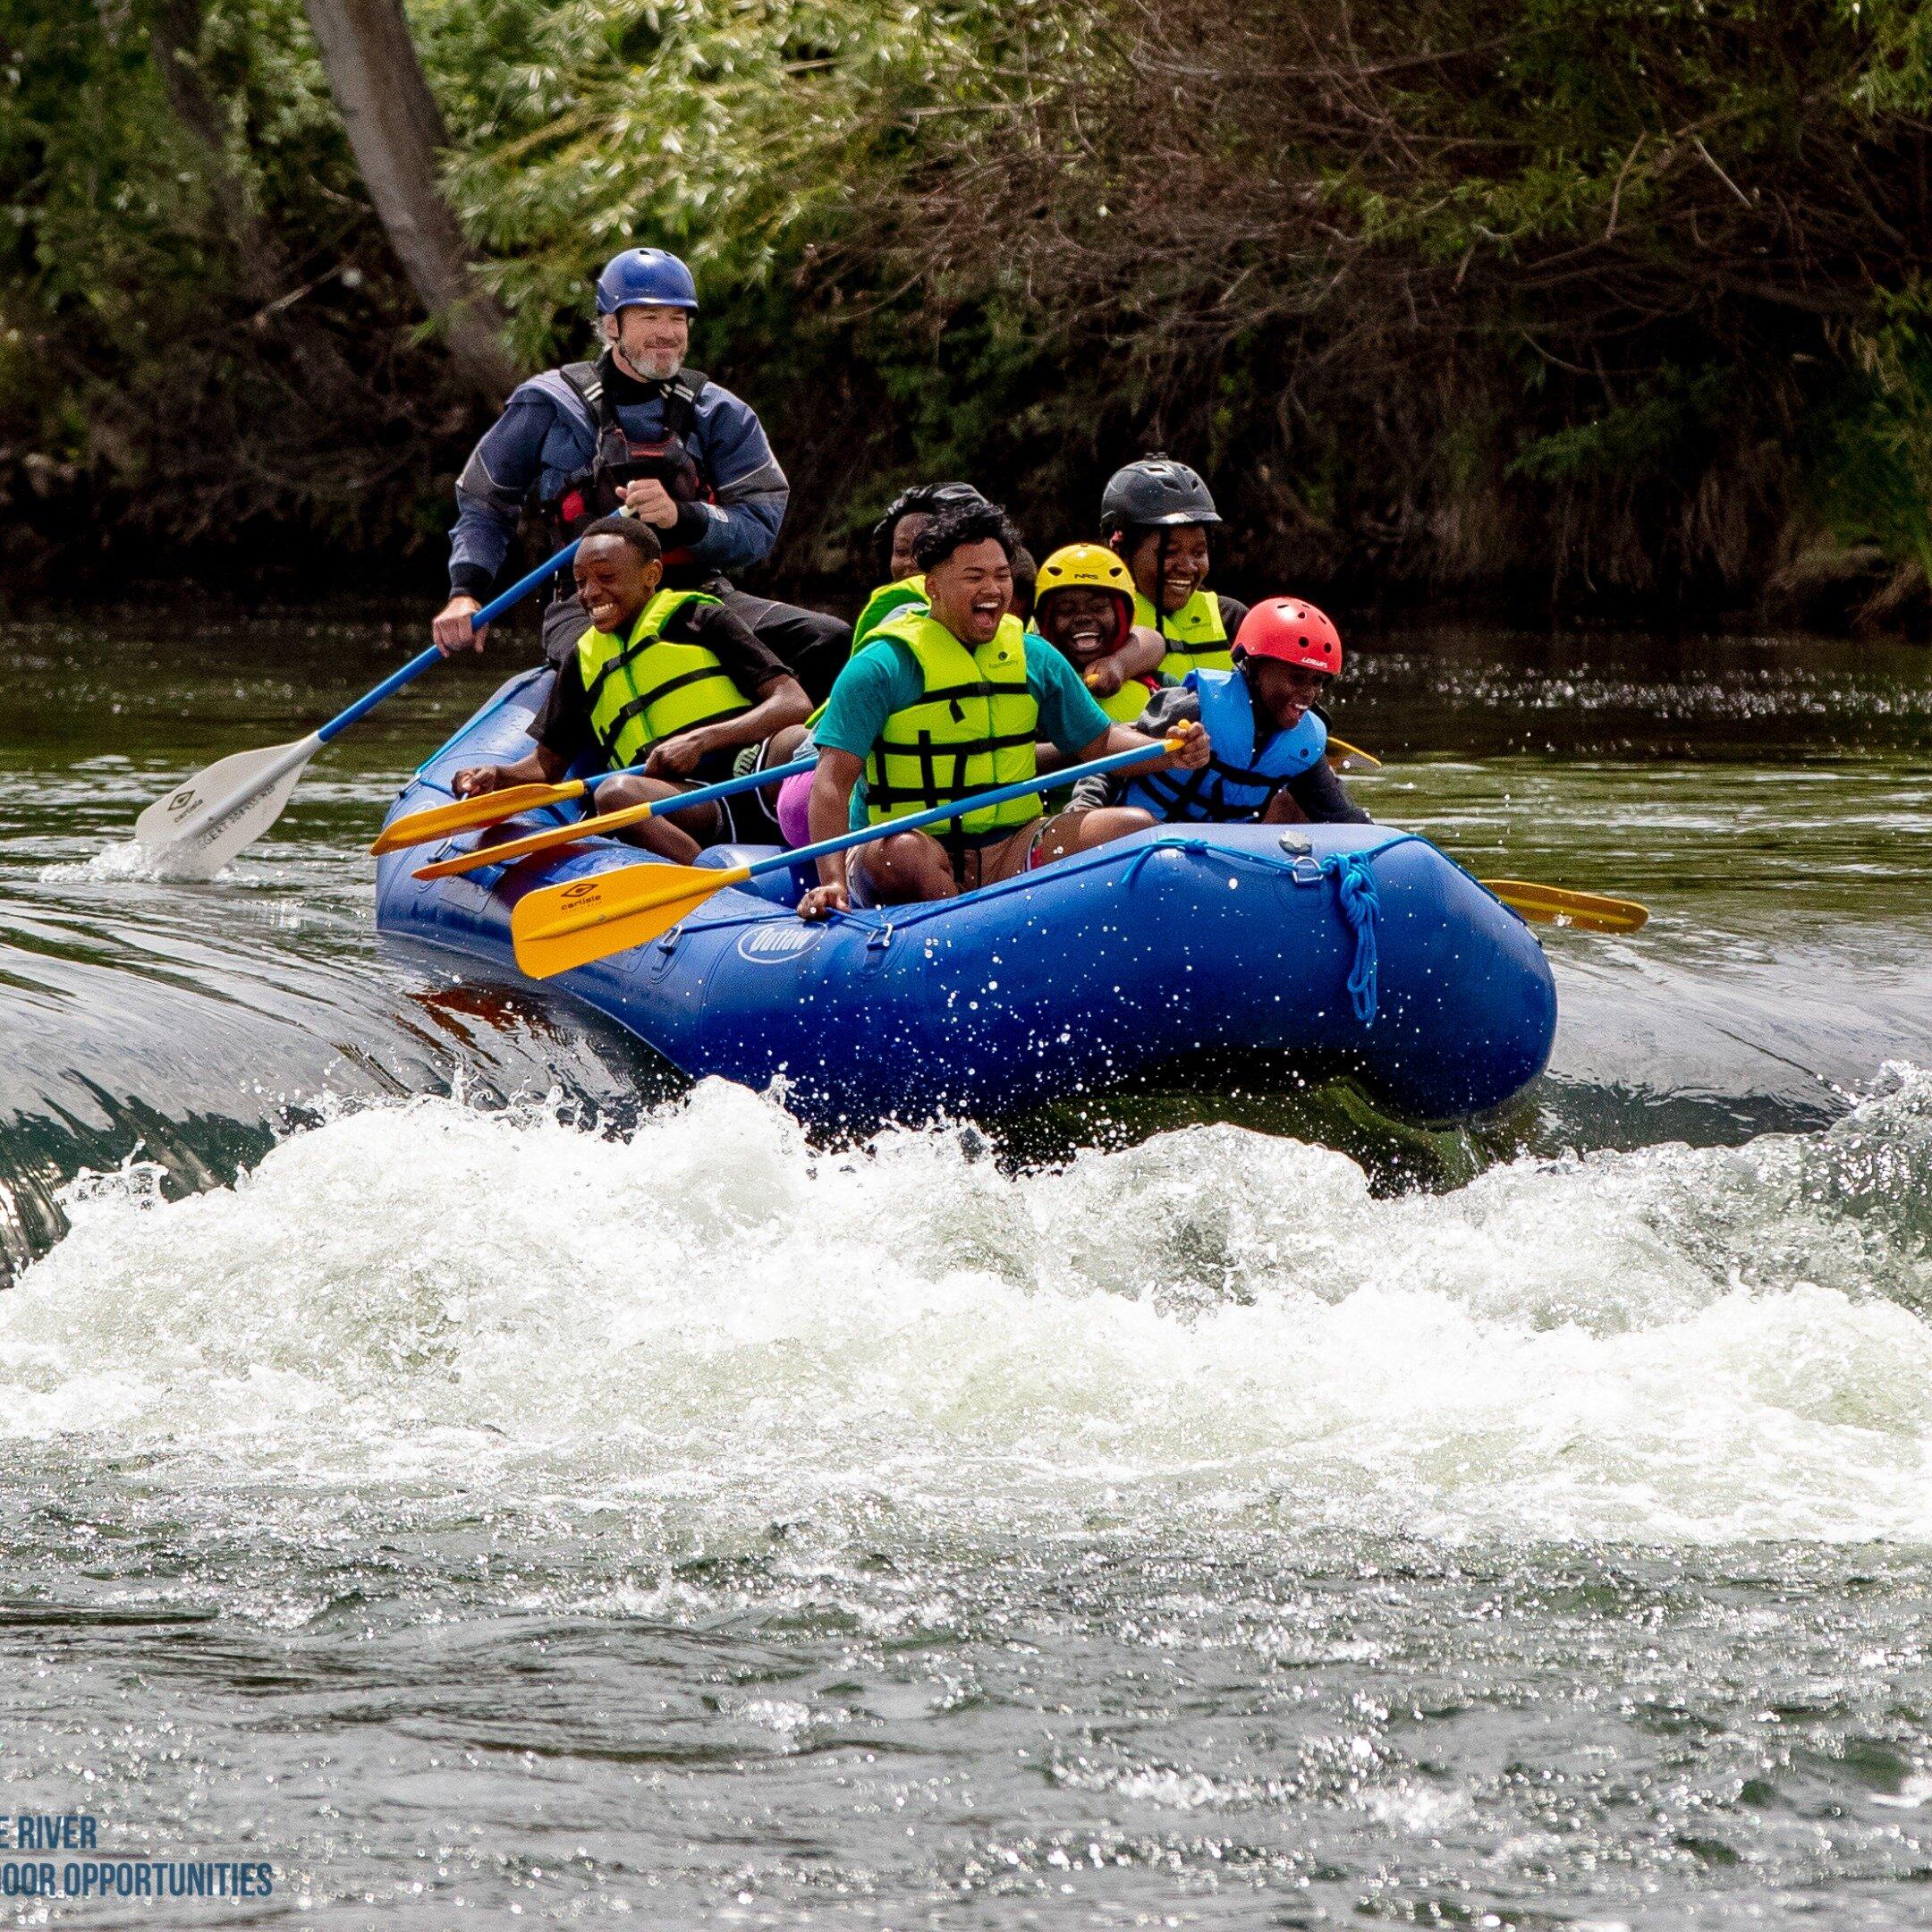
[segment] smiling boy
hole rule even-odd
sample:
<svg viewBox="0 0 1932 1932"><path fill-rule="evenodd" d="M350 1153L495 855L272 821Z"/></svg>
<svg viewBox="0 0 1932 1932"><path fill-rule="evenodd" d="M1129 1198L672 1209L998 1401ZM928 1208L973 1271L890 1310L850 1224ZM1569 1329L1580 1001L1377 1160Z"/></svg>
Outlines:
<svg viewBox="0 0 1932 1932"><path fill-rule="evenodd" d="M524 783L555 783L586 751L598 750L608 770L642 764L642 775L606 780L593 794L598 813L665 798L729 776L737 752L805 719L810 708L805 691L775 657L718 598L695 591L662 590L661 544L648 524L611 516L589 525L572 564L580 598L591 622L556 674L548 699L530 727L536 749L512 763L464 768L455 775L452 790L462 798ZM648 819L630 832L635 842L676 862L689 863L704 846L736 835L731 812L716 802Z"/></svg>
<svg viewBox="0 0 1932 1932"><path fill-rule="evenodd" d="M1354 802L1326 759L1328 732L1314 706L1342 672L1343 649L1337 629L1326 614L1301 598L1273 597L1258 604L1245 617L1232 645L1232 669L1192 671L1181 685L1156 693L1140 721L1142 731L1165 735L1188 719L1204 724L1213 747L1204 768L1191 773L1149 772L1090 778L1073 788L1073 809L1136 806L1170 822L1366 823L1370 816Z"/></svg>

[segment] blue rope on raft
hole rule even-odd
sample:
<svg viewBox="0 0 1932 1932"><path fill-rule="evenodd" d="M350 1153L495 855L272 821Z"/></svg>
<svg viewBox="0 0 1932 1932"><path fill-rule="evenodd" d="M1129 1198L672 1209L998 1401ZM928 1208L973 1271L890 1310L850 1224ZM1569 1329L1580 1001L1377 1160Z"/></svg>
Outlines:
<svg viewBox="0 0 1932 1932"><path fill-rule="evenodd" d="M1286 869L1298 884L1313 886L1328 877L1335 879L1339 908L1356 937L1355 961L1347 983L1355 1016L1365 1026L1374 1024L1378 1013L1377 927L1380 913L1379 892L1366 856L1357 853L1334 853L1317 860L1304 850ZM1134 856L1124 877L1128 884L1156 854L1166 852L1200 852L1209 849L1202 839L1184 836L1158 839L1142 847ZM1269 861L1239 852L1224 854L1229 858L1252 858L1264 864Z"/></svg>
<svg viewBox="0 0 1932 1932"><path fill-rule="evenodd" d="M1335 879L1339 908L1356 937L1355 959L1347 984L1356 1018L1364 1025L1373 1025L1378 1013L1377 927L1380 911L1378 888L1369 866L1357 853L1330 854L1320 860L1322 873Z"/></svg>

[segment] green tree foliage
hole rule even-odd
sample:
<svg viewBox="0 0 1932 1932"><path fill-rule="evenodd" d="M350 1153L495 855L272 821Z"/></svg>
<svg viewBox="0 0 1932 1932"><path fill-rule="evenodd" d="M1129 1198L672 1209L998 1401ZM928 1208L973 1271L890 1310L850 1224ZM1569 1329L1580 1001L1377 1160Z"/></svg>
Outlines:
<svg viewBox="0 0 1932 1932"><path fill-rule="evenodd" d="M1823 542L1863 547L1908 577L1932 564L1932 9L1898 0L1394 0L1370 10L1281 0L411 0L411 19L453 137L445 183L530 368L585 345L590 271L614 248L648 238L692 258L706 301L695 359L759 404L796 486L784 571L822 575L849 560L848 532L910 475L969 474L1008 496L1042 541L1088 530L1098 482L1115 461L1163 443L1210 470L1232 513L1232 558L1252 577L1313 585L1748 602L1793 554ZM64 476L115 531L170 539L273 529L296 555L379 546L429 574L451 474L478 420L452 391L367 208L295 0L107 0L75 9L0 0L0 43L11 48L0 145L13 236L0 282L0 472L50 538Z"/></svg>
<svg viewBox="0 0 1932 1932"><path fill-rule="evenodd" d="M1006 7L972 0L928 6L911 0L571 0L479 52L477 31L487 15L456 0L424 16L440 72L463 74L454 119L466 129L449 176L459 210L492 263L496 287L518 320L518 349L531 365L588 350L589 270L619 248L647 239L685 254L699 276L705 303L699 360L756 396L801 488L791 522L793 559L825 569L844 563L846 527L890 495L898 463L962 464L986 453L986 436L969 420L986 402L984 383L937 381L930 338L869 239L879 195L924 149L928 125L1000 107L995 64L1017 44ZM969 327L953 320L946 345L963 375L987 374Z"/></svg>
<svg viewBox="0 0 1932 1932"><path fill-rule="evenodd" d="M14 49L0 123L0 170L11 235L0 295L8 354L0 408L13 506L7 541L18 563L89 557L109 545L138 568L169 569L186 548L321 553L391 541L421 521L423 455L453 429L436 357L417 348L394 269L363 199L296 0L137 0L124 6L46 8L30 0L0 0L0 42Z"/></svg>
<svg viewBox="0 0 1932 1932"><path fill-rule="evenodd" d="M1804 463L1805 428L1853 369L1885 290L1911 286L1928 242L1925 90L1898 51L1918 30L1915 9L1874 22L1847 8L1733 0L1539 0L1527 8L1402 0L1364 14L1292 0L1144 0L1090 37L1077 82L1013 101L1023 135L981 152L963 143L919 177L900 258L962 264L989 225L1005 239L998 286L1050 310L1067 429L1085 425L1107 459L1150 432L1245 479L1250 559L1268 572L1361 585L1545 583L1556 596L1747 594L1846 480ZM1062 448L1050 468L1071 481L1078 449Z"/></svg>

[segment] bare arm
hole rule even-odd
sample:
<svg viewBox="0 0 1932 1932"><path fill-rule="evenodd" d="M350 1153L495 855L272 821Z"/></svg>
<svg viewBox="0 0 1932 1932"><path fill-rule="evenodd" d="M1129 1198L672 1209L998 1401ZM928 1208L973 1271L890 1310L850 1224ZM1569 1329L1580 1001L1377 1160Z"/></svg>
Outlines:
<svg viewBox="0 0 1932 1932"><path fill-rule="evenodd" d="M804 722L812 709L809 697L795 679L788 675L774 680L750 710L665 739L652 750L646 763L647 775L675 779L691 775L708 755L761 742L777 731Z"/></svg>
<svg viewBox="0 0 1932 1932"><path fill-rule="evenodd" d="M1148 762L1147 769L1177 768L1199 769L1207 764L1210 748L1207 731L1198 721L1180 720L1169 727L1169 737L1182 741L1181 750ZM1081 763L1141 746L1162 747L1166 740L1150 737L1131 726L1116 724L1081 750L1076 761Z"/></svg>
<svg viewBox="0 0 1932 1932"><path fill-rule="evenodd" d="M563 754L540 745L522 758L507 764L468 767L458 771L452 783L453 794L460 799L526 784L555 784L562 778L571 761Z"/></svg>
<svg viewBox="0 0 1932 1932"><path fill-rule="evenodd" d="M1136 625L1131 629L1128 641L1111 656L1111 661L1120 667L1123 682L1129 678L1150 676L1157 673L1165 654L1165 647L1157 633L1149 627Z"/></svg>
<svg viewBox="0 0 1932 1932"><path fill-rule="evenodd" d="M809 801L809 826L813 843L839 836L850 828L851 799L863 768L862 760L852 753L821 746ZM801 918L815 919L850 909L846 852L822 855L817 861L820 884L802 897L798 909Z"/></svg>

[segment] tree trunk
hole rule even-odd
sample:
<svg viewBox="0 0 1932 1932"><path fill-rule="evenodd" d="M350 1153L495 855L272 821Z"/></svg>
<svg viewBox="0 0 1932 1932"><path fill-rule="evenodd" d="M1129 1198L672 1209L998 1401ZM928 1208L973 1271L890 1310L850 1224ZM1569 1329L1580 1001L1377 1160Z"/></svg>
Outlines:
<svg viewBox="0 0 1932 1932"><path fill-rule="evenodd" d="M422 71L400 0L305 0L306 13L363 180L397 258L427 310L441 324L453 360L469 386L497 401L515 384L517 372L502 340L500 313L472 275L462 232L438 186L436 156L447 136Z"/></svg>

